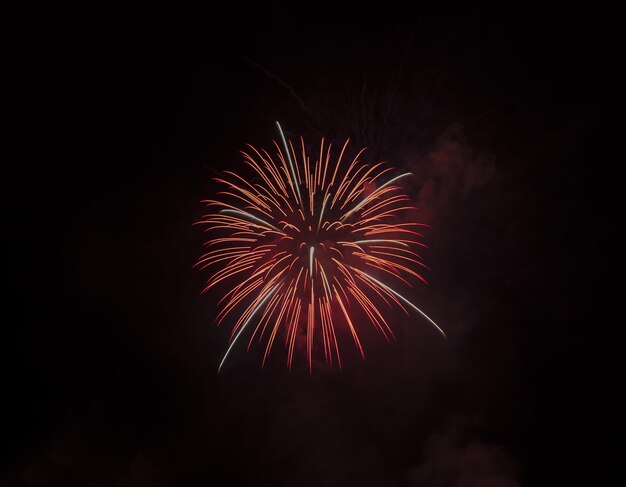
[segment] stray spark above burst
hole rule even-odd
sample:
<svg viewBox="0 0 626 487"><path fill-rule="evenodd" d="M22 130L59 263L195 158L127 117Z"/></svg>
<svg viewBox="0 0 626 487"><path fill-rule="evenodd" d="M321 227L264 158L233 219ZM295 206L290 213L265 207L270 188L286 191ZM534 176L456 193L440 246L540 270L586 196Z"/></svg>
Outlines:
<svg viewBox="0 0 626 487"><path fill-rule="evenodd" d="M225 177L214 179L226 188L218 194L219 198L203 201L211 210L198 223L214 236L204 244L208 250L195 264L203 269L213 267L205 292L219 284L229 289L219 302L218 324L231 314L236 317L228 347L219 365L220 370L235 345L246 336L248 350L254 342L264 343L263 366L270 355L277 338L285 343L287 367L292 368L295 349L303 348L311 371L315 352L322 351L326 364L341 366L341 326L364 359L361 335L368 329L374 328L388 340L394 337L385 309L398 307L406 313L416 312L445 337L440 327L397 289L411 285L411 280L418 279L425 282L420 270L426 267L416 249L426 246L418 240L423 236L416 230L425 225L408 219L415 209L399 182L411 173L398 174L384 163L368 164L360 161L364 148L349 163L346 154L349 142L345 142L335 159L332 146L322 139L313 157L307 154L303 138L297 145L286 139L277 121L281 144L274 141L272 153L249 146L242 153L245 165L254 173L254 178L246 178L232 171L224 171Z"/></svg>

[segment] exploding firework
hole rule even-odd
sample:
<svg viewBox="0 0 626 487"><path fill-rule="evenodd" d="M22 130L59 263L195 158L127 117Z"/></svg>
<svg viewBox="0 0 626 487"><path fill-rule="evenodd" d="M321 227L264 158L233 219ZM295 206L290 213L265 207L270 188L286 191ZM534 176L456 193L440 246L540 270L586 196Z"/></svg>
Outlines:
<svg viewBox="0 0 626 487"><path fill-rule="evenodd" d="M226 187L219 199L202 201L212 210L199 221L214 237L206 242L207 251L195 264L203 268L216 265L204 292L221 283L231 284L219 304L218 324L233 313L237 316L230 338L230 343L219 365L220 370L235 345L247 330L249 348L254 341L265 342L264 365L278 335L285 341L287 366L291 369L297 340L306 341L306 357L311 371L314 346L322 348L326 363L341 365L338 327L344 327L364 359L364 350L359 335L365 325L372 326L388 340L394 336L381 308L397 306L407 313L413 309L445 337L438 325L396 289L398 284L410 287L410 279L415 278L425 282L418 269L426 267L416 251L421 235L416 229L424 224L403 220L400 215L414 209L408 197L397 183L411 173L395 175L384 163L368 164L360 162L363 149L348 163L343 163L349 140L344 143L336 160L332 159L332 146L322 139L314 163L307 153L301 137L299 147L286 139L277 121L282 145L274 141L275 154L249 146L242 154L245 163L253 171L254 179L249 180L231 171L225 171L226 178L215 179Z"/></svg>

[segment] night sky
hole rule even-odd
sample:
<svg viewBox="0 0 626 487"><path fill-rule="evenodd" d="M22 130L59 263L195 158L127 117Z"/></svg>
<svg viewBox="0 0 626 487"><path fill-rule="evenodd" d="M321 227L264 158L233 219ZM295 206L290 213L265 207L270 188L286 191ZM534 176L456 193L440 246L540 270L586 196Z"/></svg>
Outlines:
<svg viewBox="0 0 626 487"><path fill-rule="evenodd" d="M606 276L610 274L608 223L619 226L624 216L609 216L621 158L623 86L615 74L624 57L610 13L550 11L471 11L433 15L412 4L351 8L328 4L291 2L259 3L251 9L235 3L217 8L153 2L108 2L54 11L24 30L11 96L18 106L12 125L25 131L4 171L5 316L3 320L3 418L0 484L15 486L190 486L199 485L512 487L526 485L613 485L620 463L618 407L611 395L624 387L621 323L607 312ZM302 135L314 146L322 135L338 144L350 136L354 147L367 146L366 159L415 173L405 184L429 228L425 233L428 285L415 285L413 299L447 331L447 342L419 319L390 314L397 340L368 339L364 362L346 341L343 372L318 365L310 376L302 358L289 373L281 345L263 370L261 348L235 350L219 376L216 368L227 346L228 329L215 326L219 293L200 294L208 275L192 268L206 237L194 223L204 214L200 201L217 190L211 179L225 169L242 168L239 151L247 143L269 148L278 119L293 139Z"/></svg>

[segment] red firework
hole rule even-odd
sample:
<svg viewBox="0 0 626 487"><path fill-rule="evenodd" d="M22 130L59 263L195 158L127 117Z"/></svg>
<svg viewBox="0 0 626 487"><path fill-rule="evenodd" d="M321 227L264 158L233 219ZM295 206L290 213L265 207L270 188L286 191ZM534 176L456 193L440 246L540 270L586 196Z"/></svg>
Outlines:
<svg viewBox="0 0 626 487"><path fill-rule="evenodd" d="M378 305L397 306L408 314L407 306L419 313L445 337L444 332L414 304L392 287L395 282L410 286L409 278L425 279L415 269L426 268L416 250L421 236L415 228L424 224L399 220L400 213L415 209L401 187L395 183L411 173L392 176L393 169L381 163L371 165L359 162L363 148L344 169L342 163L349 141L344 142L336 162L331 160L331 147L322 138L318 155L313 163L308 155L302 137L298 148L285 138L277 121L283 147L274 141L275 154L249 146L242 154L245 162L255 174L255 180L249 180L231 171L224 171L228 178L215 178L227 188L219 193L220 199L202 201L213 210L198 222L216 235L204 244L209 250L196 263L203 269L215 265L219 266L209 279L204 292L223 281L234 283L220 301L219 323L231 313L239 312L231 334L230 344L220 363L221 368L233 347L245 330L252 328L248 342L248 349L254 340L265 341L264 365L279 333L284 337L287 354L287 365L291 369L297 335L306 333L306 356L311 371L314 344L321 339L326 363L342 365L336 326L346 326L362 357L364 353L359 334L362 325L349 312L355 305L362 310L368 321L388 340L394 335ZM391 277L390 284L382 281Z"/></svg>

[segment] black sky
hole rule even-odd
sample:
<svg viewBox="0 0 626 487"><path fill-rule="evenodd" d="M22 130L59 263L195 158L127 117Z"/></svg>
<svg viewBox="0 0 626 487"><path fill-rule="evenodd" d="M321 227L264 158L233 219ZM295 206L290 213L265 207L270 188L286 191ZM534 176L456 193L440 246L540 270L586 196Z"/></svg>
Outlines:
<svg viewBox="0 0 626 487"><path fill-rule="evenodd" d="M474 11L432 15L412 4L352 8L326 5L276 2L248 8L168 5L157 2L108 2L102 5L58 10L27 27L17 59L14 126L20 131L18 157L7 163L4 184L8 304L4 329L2 484L35 486L234 485L486 486L561 485L583 480L600 486L614 480L619 425L610 392L623 386L620 324L607 317L602 284L609 269L608 223L620 223L610 215L622 122L618 117L624 89L617 77L619 37L610 16L584 12ZM286 371L279 359L261 370L259 350L238 354L218 377L216 370L228 336L215 326L216 295L199 296L206 276L190 268L201 252L203 235L193 224L203 212L198 202L211 194L215 173L240 163L239 151L246 142L265 147L275 136L273 122L279 119L290 135L317 141L321 133L340 142L348 136L375 160L387 160L416 174L408 186L428 224L428 286L419 287L414 296L448 333L447 344L423 324L397 319L398 342L372 341L365 363L348 351L345 371Z"/></svg>

